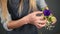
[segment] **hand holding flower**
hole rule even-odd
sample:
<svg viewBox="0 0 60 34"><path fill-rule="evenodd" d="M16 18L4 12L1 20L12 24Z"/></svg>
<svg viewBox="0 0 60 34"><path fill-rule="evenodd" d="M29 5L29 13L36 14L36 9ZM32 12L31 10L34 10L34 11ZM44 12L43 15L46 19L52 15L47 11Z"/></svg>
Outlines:
<svg viewBox="0 0 60 34"><path fill-rule="evenodd" d="M53 15L49 9L48 8L47 6L44 10L43 8L43 13L45 17L47 20L46 26L49 30L51 27L49 27L53 24L55 24L57 20L55 16L53 16ZM52 27L53 27L53 26L52 25Z"/></svg>

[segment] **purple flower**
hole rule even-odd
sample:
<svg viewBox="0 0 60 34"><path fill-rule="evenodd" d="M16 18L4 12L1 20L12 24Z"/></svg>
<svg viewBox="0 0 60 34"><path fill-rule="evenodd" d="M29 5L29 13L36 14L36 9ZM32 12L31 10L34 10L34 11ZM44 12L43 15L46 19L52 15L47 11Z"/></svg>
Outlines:
<svg viewBox="0 0 60 34"><path fill-rule="evenodd" d="M51 12L49 11L51 10L46 10L46 8L43 12L45 16L49 16Z"/></svg>

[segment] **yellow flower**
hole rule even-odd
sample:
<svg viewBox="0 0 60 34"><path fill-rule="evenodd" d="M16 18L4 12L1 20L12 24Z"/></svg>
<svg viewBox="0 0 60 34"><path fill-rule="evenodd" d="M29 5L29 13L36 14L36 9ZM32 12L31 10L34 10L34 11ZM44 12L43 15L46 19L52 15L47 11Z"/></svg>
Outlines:
<svg viewBox="0 0 60 34"><path fill-rule="evenodd" d="M56 17L53 16L52 15L51 20L53 23L51 24L53 24L57 21Z"/></svg>

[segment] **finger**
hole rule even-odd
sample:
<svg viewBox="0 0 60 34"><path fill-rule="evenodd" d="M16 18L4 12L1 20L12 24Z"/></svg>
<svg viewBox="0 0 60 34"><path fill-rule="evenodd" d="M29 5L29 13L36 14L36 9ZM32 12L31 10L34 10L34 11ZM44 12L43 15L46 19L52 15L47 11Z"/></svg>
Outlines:
<svg viewBox="0 0 60 34"><path fill-rule="evenodd" d="M46 19L43 15L42 17L41 15L40 20L42 20L42 21Z"/></svg>
<svg viewBox="0 0 60 34"><path fill-rule="evenodd" d="M40 29L41 28L45 26L47 24L45 23L41 23L40 21L36 21L35 24L36 27ZM40 23L40 24L39 25L39 23Z"/></svg>
<svg viewBox="0 0 60 34"><path fill-rule="evenodd" d="M39 16L36 16L38 20L40 20L44 19L44 15L40 15L42 16L37 17Z"/></svg>
<svg viewBox="0 0 60 34"><path fill-rule="evenodd" d="M41 25L42 24L37 24L37 27L40 29L46 25L47 24Z"/></svg>
<svg viewBox="0 0 60 34"><path fill-rule="evenodd" d="M39 23L46 23L47 22L46 18L45 20L37 20L34 22Z"/></svg>
<svg viewBox="0 0 60 34"><path fill-rule="evenodd" d="M36 27L39 29L40 27L37 23Z"/></svg>
<svg viewBox="0 0 60 34"><path fill-rule="evenodd" d="M34 25L39 29L43 28L41 27L39 27L41 26L37 23Z"/></svg>
<svg viewBox="0 0 60 34"><path fill-rule="evenodd" d="M43 13L37 13L36 16L38 16L38 17L43 15Z"/></svg>
<svg viewBox="0 0 60 34"><path fill-rule="evenodd" d="M41 27L36 23L33 24L39 29Z"/></svg>
<svg viewBox="0 0 60 34"><path fill-rule="evenodd" d="M41 28L45 26L46 24L45 22L42 26L42 24L38 24L40 27Z"/></svg>
<svg viewBox="0 0 60 34"><path fill-rule="evenodd" d="M40 20L41 23L47 23L47 22L46 18L45 20Z"/></svg>
<svg viewBox="0 0 60 34"><path fill-rule="evenodd" d="M40 11L36 11L35 14L42 14L44 12Z"/></svg>

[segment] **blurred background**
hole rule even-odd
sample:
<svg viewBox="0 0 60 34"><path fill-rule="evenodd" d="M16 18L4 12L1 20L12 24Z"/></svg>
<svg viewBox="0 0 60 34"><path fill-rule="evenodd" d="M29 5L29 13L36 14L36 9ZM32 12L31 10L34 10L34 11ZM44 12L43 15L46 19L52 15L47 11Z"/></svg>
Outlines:
<svg viewBox="0 0 60 34"><path fill-rule="evenodd" d="M56 22L55 27L52 31L51 29L50 31L43 28L39 30L38 29L39 34L60 34L60 26L59 28L60 24L60 0L46 0L46 2L50 10L52 10L53 14L55 15L57 19L57 24ZM0 20L0 34L6 34L6 32L3 28L1 22L1 17Z"/></svg>

